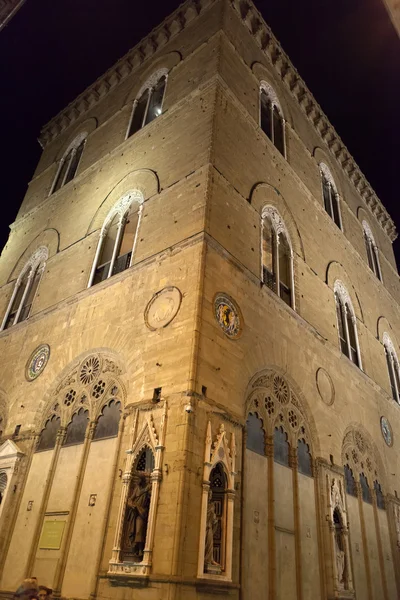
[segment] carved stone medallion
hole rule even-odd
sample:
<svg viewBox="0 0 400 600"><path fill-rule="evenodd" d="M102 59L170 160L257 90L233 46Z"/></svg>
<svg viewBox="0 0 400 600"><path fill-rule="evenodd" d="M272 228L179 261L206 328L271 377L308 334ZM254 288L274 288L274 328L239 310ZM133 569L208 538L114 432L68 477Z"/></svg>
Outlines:
<svg viewBox="0 0 400 600"><path fill-rule="evenodd" d="M242 319L239 307L237 305L228 295L219 292L214 299L214 315L219 325L227 337L232 339L236 339L241 335L242 325Z"/></svg>
<svg viewBox="0 0 400 600"><path fill-rule="evenodd" d="M33 381L42 373L46 366L49 359L50 353L50 347L46 344L42 344L35 349L28 360L26 367L26 373L25 373L27 381Z"/></svg>
<svg viewBox="0 0 400 600"><path fill-rule="evenodd" d="M166 327L176 316L180 307L182 296L180 290L176 287L170 286L162 289L153 296L146 307L144 315L145 323L150 330L154 330Z"/></svg>
<svg viewBox="0 0 400 600"><path fill-rule="evenodd" d="M316 373L316 383L319 394L323 402L329 406L333 404L335 396L335 391L333 383L331 378L327 371L323 368L319 368Z"/></svg>
<svg viewBox="0 0 400 600"><path fill-rule="evenodd" d="M381 430L383 437L385 441L388 446L392 446L393 444L393 436L392 429L388 420L386 417L382 416L380 420Z"/></svg>

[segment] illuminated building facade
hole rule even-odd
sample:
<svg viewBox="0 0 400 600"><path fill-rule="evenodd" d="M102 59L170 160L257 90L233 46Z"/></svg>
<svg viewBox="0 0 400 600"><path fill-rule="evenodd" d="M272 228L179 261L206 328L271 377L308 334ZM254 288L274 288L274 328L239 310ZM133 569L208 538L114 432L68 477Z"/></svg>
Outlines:
<svg viewBox="0 0 400 600"><path fill-rule="evenodd" d="M53 588L56 597L142 600L224 598L247 600L324 600L328 599L395 600L400 590L400 510L397 445L400 434L400 354L399 281L392 248L396 233L392 220L259 13L251 3L234 0L189 0L47 125L40 135L43 153L0 260L0 296L2 373L0 383L0 590L6 598L28 575Z"/></svg>

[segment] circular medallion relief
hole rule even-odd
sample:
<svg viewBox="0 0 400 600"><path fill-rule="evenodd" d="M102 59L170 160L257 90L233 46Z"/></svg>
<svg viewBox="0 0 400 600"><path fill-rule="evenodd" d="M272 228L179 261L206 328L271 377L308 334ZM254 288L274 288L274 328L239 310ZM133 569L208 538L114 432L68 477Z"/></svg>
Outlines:
<svg viewBox="0 0 400 600"><path fill-rule="evenodd" d="M180 290L174 286L170 286L162 289L153 296L146 307L144 315L145 323L150 330L154 330L166 327L175 317L179 310L182 297Z"/></svg>
<svg viewBox="0 0 400 600"><path fill-rule="evenodd" d="M242 321L240 310L236 303L227 295L219 292L214 299L214 315L219 325L227 337L232 339L236 339L241 335Z"/></svg>
<svg viewBox="0 0 400 600"><path fill-rule="evenodd" d="M329 406L333 404L335 395L335 391L333 383L331 378L327 371L322 368L319 368L316 373L316 383L319 394L323 402Z"/></svg>
<svg viewBox="0 0 400 600"><path fill-rule="evenodd" d="M388 446L392 446L393 444L393 438L392 429L388 420L386 417L382 416L380 420L381 430L383 437L385 441Z"/></svg>
<svg viewBox="0 0 400 600"><path fill-rule="evenodd" d="M49 359L50 353L50 347L46 344L42 344L35 349L28 360L26 367L26 379L29 381L33 381L42 373L46 366Z"/></svg>

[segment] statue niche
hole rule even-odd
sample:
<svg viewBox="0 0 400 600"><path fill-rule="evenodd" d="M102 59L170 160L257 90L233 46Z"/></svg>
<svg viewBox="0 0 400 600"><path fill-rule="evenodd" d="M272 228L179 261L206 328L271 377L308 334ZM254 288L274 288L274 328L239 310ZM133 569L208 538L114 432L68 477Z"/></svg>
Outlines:
<svg viewBox="0 0 400 600"><path fill-rule="evenodd" d="M150 480L151 474L154 468L154 455L148 447L142 450L137 459L132 470L130 483L126 506L122 545L123 560L128 562L141 563L143 559L146 540L152 485Z"/></svg>
<svg viewBox="0 0 400 600"><path fill-rule="evenodd" d="M225 556L226 505L225 501L226 489L226 477L222 463L218 463L211 472L210 477L210 488L208 498L206 528L204 563L204 569L206 573L215 574L220 574L224 570Z"/></svg>
<svg viewBox="0 0 400 600"><path fill-rule="evenodd" d="M333 513L334 537L335 550L336 564L337 578L340 589L341 588L347 589L346 580L346 564L345 545L343 531L343 525L342 520L339 509L336 507Z"/></svg>

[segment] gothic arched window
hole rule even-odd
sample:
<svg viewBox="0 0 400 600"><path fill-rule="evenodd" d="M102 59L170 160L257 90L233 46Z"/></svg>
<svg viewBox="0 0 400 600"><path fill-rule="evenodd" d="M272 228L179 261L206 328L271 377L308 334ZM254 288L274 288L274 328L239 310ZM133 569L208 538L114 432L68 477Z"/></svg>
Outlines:
<svg viewBox="0 0 400 600"><path fill-rule="evenodd" d="M297 455L298 467L298 472L311 477L313 473L312 470L312 463L310 451L308 445L304 439L298 439Z"/></svg>
<svg viewBox="0 0 400 600"><path fill-rule="evenodd" d="M54 448L56 443L57 435L59 429L61 425L61 421L60 418L54 415L52 418L47 421L44 428L41 433L39 442L37 447L37 451L44 450L49 450Z"/></svg>
<svg viewBox="0 0 400 600"><path fill-rule="evenodd" d="M262 217L262 281L279 296L285 303L294 308L293 280L293 253L288 233L281 217L276 209L270 206L263 208Z"/></svg>
<svg viewBox="0 0 400 600"><path fill-rule="evenodd" d="M367 222L363 221L362 223L367 254L368 263L370 268L374 273L378 279L382 281L382 277L379 260L378 249L376 244L371 230Z"/></svg>
<svg viewBox="0 0 400 600"><path fill-rule="evenodd" d="M363 501L368 503L372 503L372 499L371 492L368 482L367 477L363 474L365 473L361 473L360 476L360 480L362 497Z"/></svg>
<svg viewBox="0 0 400 600"><path fill-rule="evenodd" d="M78 412L73 415L72 419L67 428L64 445L73 445L83 443L89 419L89 414L88 410L81 408Z"/></svg>
<svg viewBox="0 0 400 600"><path fill-rule="evenodd" d="M265 456L265 443L263 425L262 421L256 413L249 413L248 418L246 424L247 435L246 442L246 448L261 455Z"/></svg>
<svg viewBox="0 0 400 600"><path fill-rule="evenodd" d="M118 432L121 412L121 402L113 400L103 407L103 409L98 421L93 439L96 440L117 436Z"/></svg>
<svg viewBox="0 0 400 600"><path fill-rule="evenodd" d="M345 481L346 489L346 493L355 497L357 497L357 492L356 483L353 474L352 469L347 465L345 465L344 468Z"/></svg>
<svg viewBox="0 0 400 600"><path fill-rule="evenodd" d="M361 369L362 367L359 347L355 313L349 296L346 289L341 282L336 281L334 287L336 306L338 331L341 351L355 364Z"/></svg>
<svg viewBox="0 0 400 600"><path fill-rule="evenodd" d="M393 399L400 404L400 367L396 352L393 344L390 338L386 332L385 332L383 336L383 343L385 351L387 365L392 395Z"/></svg>
<svg viewBox="0 0 400 600"><path fill-rule="evenodd" d="M141 212L143 200L143 196L140 192L132 191L123 196L112 209L108 215L102 227L88 286L89 287L125 270L130 267L132 261L132 257L136 244L138 230L140 222Z"/></svg>
<svg viewBox="0 0 400 600"><path fill-rule="evenodd" d="M163 101L166 87L167 75L167 70L163 69L153 74L140 91L133 104L133 108L126 136L128 138L162 114Z"/></svg>
<svg viewBox="0 0 400 600"><path fill-rule="evenodd" d="M2 323L0 330L7 329L13 325L25 320L29 317L33 301L35 297L48 255L47 248L41 247L35 252L23 268L17 280Z"/></svg>
<svg viewBox="0 0 400 600"><path fill-rule="evenodd" d="M289 446L288 437L286 433L282 427L277 427L274 431L274 442L273 440L274 448L274 461L286 466L289 466Z"/></svg>
<svg viewBox="0 0 400 600"><path fill-rule="evenodd" d="M320 168L324 206L327 213L339 228L342 229L342 225L339 202L339 197L334 180L328 167L324 163L320 163Z"/></svg>
<svg viewBox="0 0 400 600"><path fill-rule="evenodd" d="M284 157L286 156L285 137L285 123L282 109L276 94L272 87L267 82L262 82L260 88L260 124L261 128Z"/></svg>
<svg viewBox="0 0 400 600"><path fill-rule="evenodd" d="M57 173L50 191L50 194L58 190L73 179L76 174L82 155L86 141L87 133L83 132L77 136L69 146L59 163Z"/></svg>

